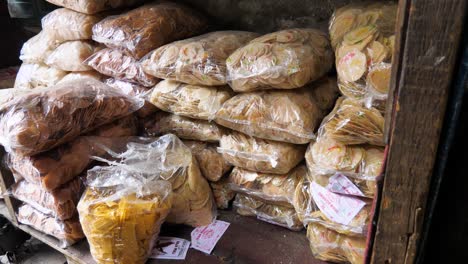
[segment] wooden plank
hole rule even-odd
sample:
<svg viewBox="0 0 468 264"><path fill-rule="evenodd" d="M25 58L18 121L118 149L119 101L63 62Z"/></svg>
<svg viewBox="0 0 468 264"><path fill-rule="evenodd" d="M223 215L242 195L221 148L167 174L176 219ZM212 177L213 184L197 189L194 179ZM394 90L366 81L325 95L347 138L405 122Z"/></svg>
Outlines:
<svg viewBox="0 0 468 264"><path fill-rule="evenodd" d="M406 35L404 34L397 34L405 31L407 26L407 21L409 9L408 5L410 1L406 0L400 0L399 2L397 16L396 25L395 29L397 33L395 38L395 44L392 59L392 69L390 83L390 87L387 101L385 117L384 134L384 139L387 145L389 142L391 130L393 126L392 122L394 119L394 115L396 111L392 111L397 108L395 99L399 91L398 81L400 80L400 76L402 67L402 53L404 46Z"/></svg>
<svg viewBox="0 0 468 264"><path fill-rule="evenodd" d="M400 32L402 43L400 52L402 59L398 74L394 75L396 84L394 97L389 154L372 256L371 263L413 263L418 249L431 179L447 102L453 76L453 71L457 56L466 8L466 0L437 1L417 0L407 0L408 4L406 23Z"/></svg>

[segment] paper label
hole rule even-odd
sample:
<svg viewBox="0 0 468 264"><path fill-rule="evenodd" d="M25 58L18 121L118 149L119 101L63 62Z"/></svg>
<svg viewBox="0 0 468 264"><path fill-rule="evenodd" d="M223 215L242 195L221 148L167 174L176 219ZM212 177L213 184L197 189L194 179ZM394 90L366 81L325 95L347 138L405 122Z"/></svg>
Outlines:
<svg viewBox="0 0 468 264"><path fill-rule="evenodd" d="M190 242L184 239L172 237L159 237L158 241L154 247L150 258L157 259L168 259L181 260L185 260L187 252L190 246Z"/></svg>
<svg viewBox="0 0 468 264"><path fill-rule="evenodd" d="M219 240L230 225L228 222L216 220L209 225L202 227L197 227L192 231L191 236L192 248L196 249L205 253L210 254L216 245Z"/></svg>
<svg viewBox="0 0 468 264"><path fill-rule="evenodd" d="M321 186L315 182L312 182L311 189L311 194L313 199L315 203L323 214L328 218L333 221L340 224L348 225L350 221L354 218L365 205L365 202L355 198L334 193Z"/></svg>
<svg viewBox="0 0 468 264"><path fill-rule="evenodd" d="M330 191L336 193L358 196L363 196L364 198L364 195L359 188L350 181L345 175L337 173L338 174L336 174L329 178L329 182L326 188Z"/></svg>

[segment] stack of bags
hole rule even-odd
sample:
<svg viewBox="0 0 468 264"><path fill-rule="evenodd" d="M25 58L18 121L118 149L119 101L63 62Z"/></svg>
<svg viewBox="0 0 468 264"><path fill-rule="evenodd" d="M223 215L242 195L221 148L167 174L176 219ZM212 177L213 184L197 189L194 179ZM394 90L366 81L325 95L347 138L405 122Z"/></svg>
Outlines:
<svg viewBox="0 0 468 264"><path fill-rule="evenodd" d="M158 108L164 111L146 120L144 127L147 135L161 135L167 133L172 133L185 140L185 144L190 147L197 160L203 174L213 189L215 198L218 208L223 209L227 208L234 195L227 187L225 174L230 171L231 167L217 151L221 138L229 133L229 130L218 125L212 121L224 102L233 96L231 89L227 86L225 61L230 54L257 36L255 33L238 31L219 31L202 35L197 37L171 43L161 47L150 53L142 60L142 66L144 71L153 76L165 79L155 86L149 100Z"/></svg>
<svg viewBox="0 0 468 264"><path fill-rule="evenodd" d="M140 63L140 59L149 52L169 42L199 34L205 30L206 26L205 19L192 10L182 5L174 3L157 1L140 7L119 15L109 17L96 24L92 29L92 39L107 47L96 52L86 60L85 64L103 75L110 77L105 81L108 85L118 88L132 96L142 96L151 88L158 83L159 79L144 72ZM140 118L146 118L158 110L150 104L146 104L144 108L137 113Z"/></svg>
<svg viewBox="0 0 468 264"><path fill-rule="evenodd" d="M228 83L237 94L223 103L215 116L215 122L233 130L221 137L219 151L227 162L235 166L227 180L229 188L238 193L233 205L240 215L256 216L260 220L286 227L292 230L301 230L303 226L293 206L293 196L296 185L307 175L307 170L303 163L306 145L315 137L315 132L320 122L333 105L338 92L335 80L323 76L331 69L333 56L328 39L325 34L313 29L291 29L272 33L253 39L246 45L238 49L229 56L226 61Z"/></svg>
<svg viewBox="0 0 468 264"><path fill-rule="evenodd" d="M330 36L335 52L339 89L344 96L338 99L334 109L322 122L316 141L311 143L306 152L308 175L296 188L294 196L294 205L300 219L307 227L307 233L312 251L317 258L328 261L358 263L364 263L366 244L366 237L372 217L371 206L377 192L377 179L381 175L384 159L384 116L386 96L389 87L391 59L393 47L396 13L396 4L379 4L346 6L337 10L332 18L330 26Z"/></svg>
<svg viewBox="0 0 468 264"><path fill-rule="evenodd" d="M132 98L92 78L82 78L77 80L67 81L51 87L34 89L28 93L18 94L0 107L0 142L8 152L7 163L14 175L16 183L10 190L12 196L25 203L19 208L17 217L19 222L33 227L60 240L63 246L71 245L84 237L78 218L76 207L82 191L82 184L80 176L90 163L90 156L99 154L79 135L88 134L103 136L128 136L137 134L136 120L130 114L143 106L143 100Z"/></svg>
<svg viewBox="0 0 468 264"><path fill-rule="evenodd" d="M15 83L15 88L28 89L53 86L62 80L68 80L76 78L78 76L86 76L98 79L100 78L99 74L92 70L92 68L84 64L84 60L96 51L100 49L98 44L91 40L91 30L94 25L101 20L102 15L92 15L80 13L66 8L59 8L42 18L42 31L24 44L21 50L20 58L23 62L18 73Z"/></svg>

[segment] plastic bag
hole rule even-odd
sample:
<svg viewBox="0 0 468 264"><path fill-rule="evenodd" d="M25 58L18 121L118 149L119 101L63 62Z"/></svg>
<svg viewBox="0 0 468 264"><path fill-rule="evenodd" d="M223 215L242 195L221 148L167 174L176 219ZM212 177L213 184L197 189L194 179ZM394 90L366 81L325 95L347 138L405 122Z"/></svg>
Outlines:
<svg viewBox="0 0 468 264"><path fill-rule="evenodd" d="M73 10L77 12L88 14L95 14L106 10L113 9L121 7L125 7L132 6L139 3L143 2L143 0L75 0L71 1L67 0L45 0L53 4L67 8Z"/></svg>
<svg viewBox="0 0 468 264"><path fill-rule="evenodd" d="M183 139L195 140L213 142L219 142L222 136L227 133L226 129L217 125L216 123L207 121L188 118L164 112L160 112L152 117L147 119L144 126L146 134L152 136L158 136L169 133L172 133Z"/></svg>
<svg viewBox="0 0 468 264"><path fill-rule="evenodd" d="M293 204L299 218L305 225L312 223L318 223L326 227L334 230L340 233L348 235L366 235L372 217L371 212L371 205L365 200L354 197L334 193L329 191L317 183L306 179L302 179L297 186L294 195Z"/></svg>
<svg viewBox="0 0 468 264"><path fill-rule="evenodd" d="M41 22L43 30L49 34L51 38L61 43L66 41L79 40L87 40L91 39L92 35L92 27L101 20L100 16L87 15L82 13L76 12L72 10L64 8L60 8L51 12L42 18Z"/></svg>
<svg viewBox="0 0 468 264"><path fill-rule="evenodd" d="M230 201L232 201L236 195L234 191L233 191L229 188L228 183L227 177L226 177L216 182L210 182L210 186L211 186L216 204L218 209L227 209L229 206Z"/></svg>
<svg viewBox="0 0 468 264"><path fill-rule="evenodd" d="M0 110L0 142L8 152L15 151L23 155L32 155L43 152L70 141L82 134L127 115L141 108L144 102L142 99L132 98L98 81L88 78L84 78L54 86L49 88L37 89L10 102Z"/></svg>
<svg viewBox="0 0 468 264"><path fill-rule="evenodd" d="M55 85L63 78L67 75L67 72L63 71L59 69L53 68L43 64L27 64L23 63L20 68L17 75L15 82L14 88L21 89L30 89L44 87L49 87Z"/></svg>
<svg viewBox="0 0 468 264"><path fill-rule="evenodd" d="M217 31L192 38L174 42L161 47L150 53L143 59L142 64L143 68L147 73L162 79L168 79L195 85L206 85L210 86L223 85L227 84L226 77L227 73L226 66L226 60L230 54L254 38L259 35L255 33L240 31Z"/></svg>
<svg viewBox="0 0 468 264"><path fill-rule="evenodd" d="M368 144L380 146L384 146L384 126L385 120L381 113L376 108L365 108L362 104L351 99L343 98L337 100L334 110L326 117L325 117L319 131L320 136L325 137L325 136L344 144Z"/></svg>
<svg viewBox="0 0 468 264"><path fill-rule="evenodd" d="M211 87L195 85L190 85L168 80L163 80L155 86L149 99L150 102L163 111L170 112L178 115L197 119L208 120L214 119L216 113L223 103L229 99L233 94L228 87L224 86L216 87Z"/></svg>
<svg viewBox="0 0 468 264"><path fill-rule="evenodd" d="M31 206L27 204L24 204L18 208L17 219L19 223L30 226L39 231L43 233L54 237L58 239L61 243L61 247L65 248L74 244L85 237L81 225L77 218L78 217L62 221L55 218L42 213Z"/></svg>
<svg viewBox="0 0 468 264"><path fill-rule="evenodd" d="M106 125L104 125L92 131L87 134L89 136L105 137L108 138L119 137L136 136L138 133L138 126L137 119L133 114L128 116L124 117Z"/></svg>
<svg viewBox="0 0 468 264"><path fill-rule="evenodd" d="M87 180L88 187L82 197L77 207L83 230L90 245L90 251L95 261L99 263L145 263L150 255L159 233L162 224L171 209L171 189L170 184L164 181L144 178L139 174L118 166L96 167L88 171Z"/></svg>
<svg viewBox="0 0 468 264"><path fill-rule="evenodd" d="M155 78L145 73L142 68L140 63L133 58L124 54L120 50L107 49L103 49L98 51L86 59L84 63L90 66L102 74L126 81L139 84L146 87L152 87L159 81Z"/></svg>
<svg viewBox="0 0 468 264"><path fill-rule="evenodd" d="M149 52L163 45L179 39L183 39L189 37L202 33L206 27L206 21L193 10L180 4L167 2L154 2L132 10L126 13L116 16L109 17L100 22L93 27L93 40L102 43L111 48L116 48L121 50L128 55L136 59L140 59Z"/></svg>
<svg viewBox="0 0 468 264"><path fill-rule="evenodd" d="M22 48L20 52L20 59L25 63L30 63L28 64L37 63L43 63L47 56L61 43L56 41L53 37L53 35L48 33L44 31L42 31L36 35L23 44Z"/></svg>
<svg viewBox="0 0 468 264"><path fill-rule="evenodd" d="M315 143L311 143L305 155L309 172L312 180L332 191L345 194L351 194L373 198L376 191L376 181L381 172L384 161L384 149L376 147L357 145L345 145L329 138L319 138ZM343 189L343 186L354 185L352 193L348 193L350 188ZM359 190L358 192L354 188Z"/></svg>
<svg viewBox="0 0 468 264"><path fill-rule="evenodd" d="M297 217L295 210L293 208L277 205L269 204L251 197L240 194L237 194L235 199L233 205L237 213L244 216L256 216L259 220L287 228L294 231L299 231L303 229L303 225L302 224Z"/></svg>
<svg viewBox="0 0 468 264"><path fill-rule="evenodd" d="M222 155L218 153L216 149L216 145L197 141L183 141L185 145L190 148L198 163L201 171L204 177L211 182L215 182L221 179L221 177L227 173L232 167L222 156Z"/></svg>
<svg viewBox="0 0 468 264"><path fill-rule="evenodd" d="M325 261L338 262L344 262L354 264L360 264L365 263L366 242L366 238L361 236L347 236L339 233L315 223L312 223L307 226L307 237L310 243L310 247L315 258Z"/></svg>
<svg viewBox="0 0 468 264"><path fill-rule="evenodd" d="M229 177L229 187L235 191L267 202L273 204L277 204L292 207L293 203L294 195L295 190L301 179L307 177L307 169L304 165L300 165L288 173L283 175L267 174L245 170L235 167Z"/></svg>
<svg viewBox="0 0 468 264"><path fill-rule="evenodd" d="M93 70L89 70L91 71L75 72L73 72L69 73L62 78L57 84L61 84L61 83L78 79L86 78L90 78L100 81L104 79L104 76L98 72Z"/></svg>
<svg viewBox="0 0 468 264"><path fill-rule="evenodd" d="M83 62L94 53L101 48L90 42L76 40L78 41L69 41L64 43L60 45L46 57L45 63L50 66L64 71L88 71L93 69Z"/></svg>
<svg viewBox="0 0 468 264"><path fill-rule="evenodd" d="M293 168L303 160L305 151L305 146L295 145L287 143L260 139L248 136L234 131L229 134L222 137L220 143L218 150L218 152L222 154L224 159L235 166L249 170L265 173L282 174L286 174Z"/></svg>
<svg viewBox="0 0 468 264"><path fill-rule="evenodd" d="M149 89L143 86L124 81L119 80L112 78L108 78L105 83L110 86L119 89L126 94L130 96L134 96L143 98L148 93ZM140 117L143 118L150 116L158 111L156 107L147 101L145 101L144 106L135 113Z"/></svg>
<svg viewBox="0 0 468 264"><path fill-rule="evenodd" d="M397 7L397 3L386 1L388 2L373 3L371 4L367 3L353 4L347 5L337 9L331 17L329 30L332 47L335 48L342 42L345 35L356 28L371 25L375 25L382 35L390 35L394 34L396 21Z"/></svg>
<svg viewBox="0 0 468 264"><path fill-rule="evenodd" d="M260 138L292 143L297 144L304 144L308 143L316 137L314 133L325 113L325 108L332 107L325 104L332 104L334 98L337 93L336 83L331 79L326 79L301 89L297 89L293 91L269 91L239 94L225 102L219 111L217 112L215 121L220 125ZM327 98L329 100L317 102L317 99Z"/></svg>
<svg viewBox="0 0 468 264"><path fill-rule="evenodd" d="M80 198L82 189L82 184L81 179L77 177L54 191L49 192L42 189L40 185L37 185L24 180L21 181L12 186L11 193L15 198L29 204L37 210L45 214L50 215L60 220L66 220L72 218L76 213L76 207Z"/></svg>
<svg viewBox="0 0 468 264"><path fill-rule="evenodd" d="M173 192L172 208L170 213L167 218L167 222L178 224L185 224L193 226L202 226L210 224L216 218L216 207L211 190L207 181L201 174L197 161L193 156L190 149L184 145L180 139L173 135L169 134L158 138L122 138L117 140L116 144L109 145L104 144L100 144L102 149L110 156L109 160L97 157L94 159L118 166L130 171L144 175L147 178L162 179L171 183ZM92 142L93 138L88 138Z"/></svg>
<svg viewBox="0 0 468 264"><path fill-rule="evenodd" d="M114 137L133 136L136 132L136 126L134 118L130 116L116 121L108 125L102 126L87 135L101 136L90 141L87 137L80 137L70 142L49 151L33 156L22 156L9 153L7 157L7 164L17 181L24 179L39 186L46 191L52 191L81 174L91 163L91 156L103 156L105 152L99 146L103 144L107 146L112 146L115 142ZM104 138L109 137L109 139Z"/></svg>
<svg viewBox="0 0 468 264"><path fill-rule="evenodd" d="M337 10L332 18L330 25L330 33L335 49L336 61L336 65L340 90L347 97L364 102L367 107L377 107L381 112L385 112L385 102L389 88L391 71L391 60L394 48L397 7L396 3L379 3L368 5L349 5Z"/></svg>
<svg viewBox="0 0 468 264"><path fill-rule="evenodd" d="M328 38L325 33L314 29L287 29L262 36L255 39L245 46L235 51L227 60L228 80L234 91L239 92L244 92L274 88L279 89L287 89L300 88L310 82L318 79L330 70L333 64L333 53Z"/></svg>

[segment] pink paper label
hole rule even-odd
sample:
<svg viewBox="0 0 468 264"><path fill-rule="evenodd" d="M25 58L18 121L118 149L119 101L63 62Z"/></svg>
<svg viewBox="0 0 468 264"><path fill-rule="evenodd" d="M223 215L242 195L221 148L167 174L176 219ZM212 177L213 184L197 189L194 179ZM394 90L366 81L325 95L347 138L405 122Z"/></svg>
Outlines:
<svg viewBox="0 0 468 264"><path fill-rule="evenodd" d="M337 173L331 177L330 177L328 185L325 187L330 191L336 193L350 195L359 196L363 196L364 198L364 195L359 188L350 181L345 175Z"/></svg>
<svg viewBox="0 0 468 264"><path fill-rule="evenodd" d="M315 182L312 182L311 189L311 194L313 199L315 203L323 214L328 218L333 221L340 224L348 225L350 222L359 212L365 205L366 203L356 198L346 196L334 193L321 186Z"/></svg>
<svg viewBox="0 0 468 264"><path fill-rule="evenodd" d="M210 254L216 245L217 243L229 226L230 224L224 221L216 220L209 225L202 227L197 227L192 231L191 236L192 248L196 249L205 253Z"/></svg>

